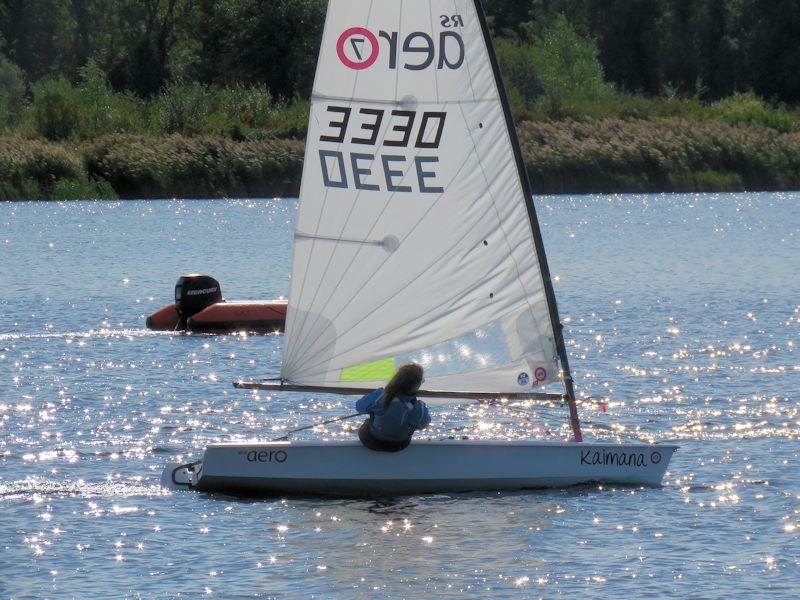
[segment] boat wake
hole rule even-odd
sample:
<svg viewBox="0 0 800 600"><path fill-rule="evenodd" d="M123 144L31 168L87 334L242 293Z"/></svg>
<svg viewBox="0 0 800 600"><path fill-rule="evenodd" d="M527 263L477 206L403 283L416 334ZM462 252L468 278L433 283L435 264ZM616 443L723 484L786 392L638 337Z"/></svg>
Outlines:
<svg viewBox="0 0 800 600"><path fill-rule="evenodd" d="M98 338L102 339L123 337L132 338L162 336L185 335L184 332L176 331L155 331L132 328L118 329L104 329L93 329L81 332L55 332L33 333L10 333L0 334L0 342L37 339L68 339L72 338L81 339L85 339Z"/></svg>
<svg viewBox="0 0 800 600"><path fill-rule="evenodd" d="M79 497L84 498L107 497L119 498L124 497L165 495L169 493L157 484L144 484L128 482L113 482L91 483L80 480L76 481L55 481L37 478L30 478L25 480L9 482L0 482L0 501L9 500L35 501L44 497Z"/></svg>

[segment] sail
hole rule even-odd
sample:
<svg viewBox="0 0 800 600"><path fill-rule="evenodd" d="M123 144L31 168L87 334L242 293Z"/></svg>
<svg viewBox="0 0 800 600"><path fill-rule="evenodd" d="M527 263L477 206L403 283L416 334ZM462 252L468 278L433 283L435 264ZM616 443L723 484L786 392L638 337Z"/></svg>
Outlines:
<svg viewBox="0 0 800 600"><path fill-rule="evenodd" d="M559 379L558 348L553 329L554 307L543 276L546 264L536 251L542 244L514 151L510 122L503 108L482 19L473 0L330 0L314 85L294 243L291 285L281 377L292 383L336 387L381 386L401 364L414 360L425 367L425 388L450 391L522 392Z"/></svg>

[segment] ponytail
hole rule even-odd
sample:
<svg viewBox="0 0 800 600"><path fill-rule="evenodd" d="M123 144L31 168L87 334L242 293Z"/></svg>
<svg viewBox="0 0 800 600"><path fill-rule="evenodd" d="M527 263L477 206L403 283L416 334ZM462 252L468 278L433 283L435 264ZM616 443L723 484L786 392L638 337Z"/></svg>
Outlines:
<svg viewBox="0 0 800 600"><path fill-rule="evenodd" d="M395 374L385 387L383 396L380 401L383 405L387 405L391 403L393 399L399 395L413 396L418 390L423 380L423 368L419 365L415 363L409 363L399 368Z"/></svg>

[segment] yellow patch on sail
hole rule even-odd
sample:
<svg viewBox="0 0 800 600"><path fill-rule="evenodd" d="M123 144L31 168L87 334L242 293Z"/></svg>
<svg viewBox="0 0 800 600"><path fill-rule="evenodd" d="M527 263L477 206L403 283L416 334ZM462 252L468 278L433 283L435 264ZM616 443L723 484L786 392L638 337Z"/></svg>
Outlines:
<svg viewBox="0 0 800 600"><path fill-rule="evenodd" d="M388 380L396 373L397 369L392 358L388 358L376 361L348 367L342 370L339 380L355 382L362 381L377 381Z"/></svg>

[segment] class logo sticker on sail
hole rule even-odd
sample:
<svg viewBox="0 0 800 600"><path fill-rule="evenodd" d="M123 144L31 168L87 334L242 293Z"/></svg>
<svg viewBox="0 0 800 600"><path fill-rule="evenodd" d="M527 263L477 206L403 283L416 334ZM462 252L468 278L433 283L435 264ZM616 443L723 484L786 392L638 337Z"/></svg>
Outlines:
<svg viewBox="0 0 800 600"><path fill-rule="evenodd" d="M362 27L351 27L343 32L339 38L336 45L337 54L341 62L346 66L352 69L357 70L365 69L374 64L378 57L379 50L378 41L374 34L368 30Z"/></svg>
<svg viewBox="0 0 800 600"><path fill-rule="evenodd" d="M436 35L422 31L414 31L402 36L398 31L377 30L377 35L364 27L354 26L343 31L336 41L336 54L343 65L354 70L361 70L369 68L381 59L380 65L391 70L400 68L411 71L424 70L435 65L435 69L458 69L464 64L465 48L462 36L456 29L464 27L463 17L457 15L440 15L440 27L445 28Z"/></svg>

